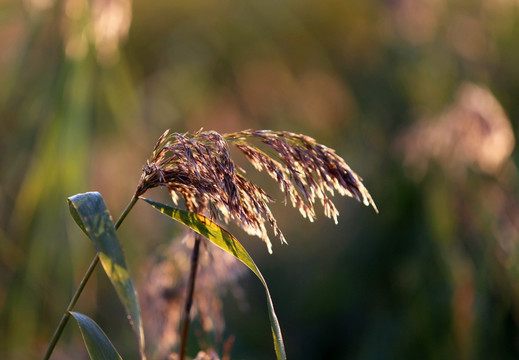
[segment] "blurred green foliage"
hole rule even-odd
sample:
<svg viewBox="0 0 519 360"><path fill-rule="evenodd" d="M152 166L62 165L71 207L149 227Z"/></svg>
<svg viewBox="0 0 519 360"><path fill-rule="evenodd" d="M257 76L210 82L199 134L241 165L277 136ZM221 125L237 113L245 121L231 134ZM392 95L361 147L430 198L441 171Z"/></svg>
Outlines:
<svg viewBox="0 0 519 360"><path fill-rule="evenodd" d="M274 247L274 255L268 257L261 243L238 234L264 274L276 305L289 359L510 359L519 357L519 253L517 249L519 222L517 154L508 150L517 131L519 80L519 4L512 0L379 0L189 1L69 0L5 0L0 2L0 349L0 358L25 359L41 357L63 310L95 251L67 215L67 196L94 189L101 192L116 217L133 194L142 167L157 138L167 128L180 132L202 128L226 132L249 128L267 128L304 133L335 149L364 179L381 212L379 216L350 200L337 200L341 214L338 227L324 219L310 225L278 203L273 207L290 245ZM227 335L236 335L232 359L271 359L272 347L261 286L249 280L243 281L250 310L238 313L231 299L226 303ZM135 353L131 332L124 324L124 313L102 273L88 287L77 308L97 321L126 357ZM119 232L132 268L137 275L153 249L177 230L146 208L137 206ZM55 354L55 359L86 357L76 330L70 325ZM471 83L488 94L463 103L463 84ZM453 131L452 127L464 117L469 125ZM501 104L508 118L495 110L494 100ZM492 167L481 157L499 156ZM473 123L481 125L480 138L473 134Z"/></svg>

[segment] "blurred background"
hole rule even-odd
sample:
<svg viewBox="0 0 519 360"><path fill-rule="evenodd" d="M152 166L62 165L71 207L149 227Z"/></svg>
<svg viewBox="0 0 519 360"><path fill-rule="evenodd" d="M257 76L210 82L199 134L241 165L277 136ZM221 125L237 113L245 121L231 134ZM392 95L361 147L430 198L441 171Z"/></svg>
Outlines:
<svg viewBox="0 0 519 360"><path fill-rule="evenodd" d="M274 244L274 254L269 256L262 242L237 230L235 234L250 252L269 284L290 359L514 359L519 357L519 179L515 141L519 123L519 2L515 0L239 0L23 0L0 0L0 358L5 359L40 359L74 290L95 253L93 245L82 235L68 214L66 198L82 191L100 191L114 217L118 217L135 190L142 168L158 137L168 128L178 133L203 129L230 132L248 128L300 131L335 149L363 179L380 209L380 214L348 198L334 198L341 215L337 226L323 215L312 225L278 201L272 208L290 245ZM193 324L188 355L213 348L220 356L231 347L231 359L273 359L274 354L263 288L250 272L229 260L199 301L197 323ZM183 229L140 202L118 231L142 297L149 353L160 359L161 341L173 345L175 329L159 328L153 317L163 318L174 301L167 301L182 278L182 258L172 258L188 250L181 240ZM137 359L136 344L116 295L99 268L75 308L97 320L126 359ZM71 321L55 351L54 359L87 359L77 326ZM282 199L274 181L251 173L265 189ZM219 266L222 253L215 252L208 266ZM156 189L148 195L168 202L167 195ZM158 296L162 314L152 300Z"/></svg>

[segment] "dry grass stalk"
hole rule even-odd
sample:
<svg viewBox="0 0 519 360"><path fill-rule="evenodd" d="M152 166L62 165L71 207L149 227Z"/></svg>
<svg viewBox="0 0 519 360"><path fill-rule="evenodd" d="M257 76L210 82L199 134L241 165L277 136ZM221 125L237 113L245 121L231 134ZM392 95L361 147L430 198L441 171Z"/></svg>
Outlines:
<svg viewBox="0 0 519 360"><path fill-rule="evenodd" d="M183 134L165 132L159 139L149 160L144 168L140 182L136 192L137 197L144 194L148 189L159 186L167 187L175 203L182 197L188 210L200 213L209 212L213 218L221 218L226 222L233 220L250 234L260 237L267 245L269 252L273 250L264 224L268 222L282 242L286 242L268 206L269 202L274 200L265 191L244 177L245 171L239 168L230 157L228 146L232 145L239 149L257 170L264 170L277 181L285 196L300 213L312 222L316 217L314 205L319 198L326 216L332 218L337 222L338 211L328 195L333 195L335 191L342 195L353 197L378 211L369 193L362 183L361 179L334 150L318 143L310 137L294 133L265 130L255 131L249 130L223 135L213 131L201 131ZM255 138L275 155L270 155L252 142Z"/></svg>

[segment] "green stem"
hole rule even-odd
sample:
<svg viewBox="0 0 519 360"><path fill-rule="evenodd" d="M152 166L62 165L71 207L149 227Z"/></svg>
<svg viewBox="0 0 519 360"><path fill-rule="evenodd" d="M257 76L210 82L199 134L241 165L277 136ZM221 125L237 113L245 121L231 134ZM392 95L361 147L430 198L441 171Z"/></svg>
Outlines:
<svg viewBox="0 0 519 360"><path fill-rule="evenodd" d="M59 339L70 316L70 313L74 308L82 292L94 270L99 261L99 253L96 254L81 281L73 296L58 325L45 354L42 360L48 360L50 357ZM139 197L133 196L131 200L119 218L115 225L115 229L118 229L122 223L137 201Z"/></svg>
<svg viewBox="0 0 519 360"><path fill-rule="evenodd" d="M193 301L194 290L196 277L199 258L200 245L201 241L201 236L195 232L195 241L191 258L191 266L189 278L187 295L185 305L182 324L181 337L180 349L179 354L179 360L184 360L187 346L187 340L188 330L190 322L190 312Z"/></svg>

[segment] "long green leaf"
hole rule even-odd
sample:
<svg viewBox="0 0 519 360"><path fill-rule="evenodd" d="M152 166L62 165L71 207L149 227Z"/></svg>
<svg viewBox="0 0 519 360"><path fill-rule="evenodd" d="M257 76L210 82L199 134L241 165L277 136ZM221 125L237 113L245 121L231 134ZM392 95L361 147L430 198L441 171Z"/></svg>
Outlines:
<svg viewBox="0 0 519 360"><path fill-rule="evenodd" d="M116 236L116 232L112 218L101 195L96 192L90 192L73 196L68 199L70 211L74 219L82 229L94 243L99 253L100 260L105 272L109 278L126 310L131 324L137 337L141 358L145 359L144 350L144 335L136 289L133 281L130 275L122 249Z"/></svg>
<svg viewBox="0 0 519 360"><path fill-rule="evenodd" d="M266 294L270 320L276 354L278 360L286 360L286 355L280 327L273 305L268 287L262 275L253 260L238 240L232 235L213 221L204 216L189 212L147 199L141 198L162 213L186 225L196 232L209 239L212 243L231 254L237 258L256 274L264 286Z"/></svg>
<svg viewBox="0 0 519 360"><path fill-rule="evenodd" d="M122 358L101 328L91 319L87 316L83 314L75 312L70 312L78 324L91 360L122 360Z"/></svg>

